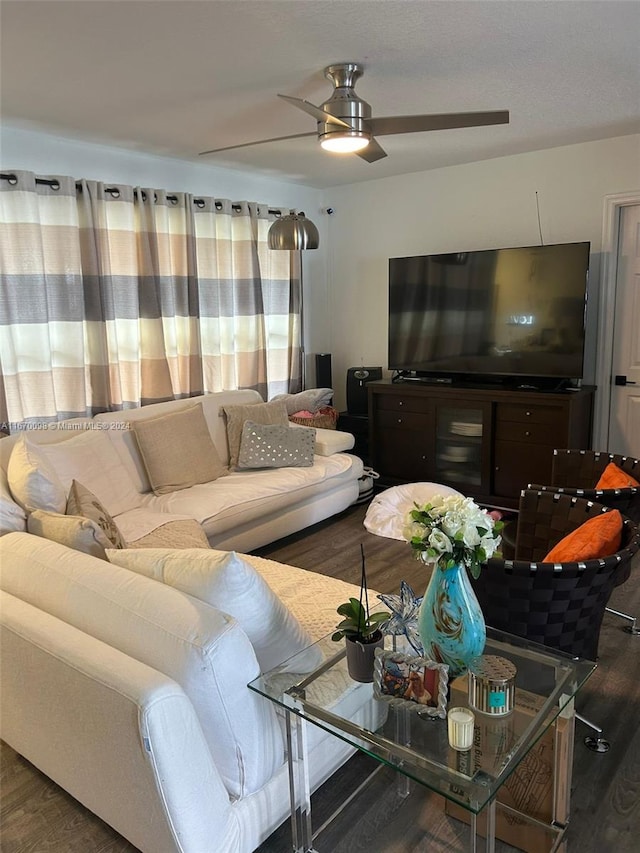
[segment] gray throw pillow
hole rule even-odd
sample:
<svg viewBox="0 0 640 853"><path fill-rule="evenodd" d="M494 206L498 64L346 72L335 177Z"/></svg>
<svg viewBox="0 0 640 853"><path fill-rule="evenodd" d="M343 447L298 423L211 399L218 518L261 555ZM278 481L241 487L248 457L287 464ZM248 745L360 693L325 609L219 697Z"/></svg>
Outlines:
<svg viewBox="0 0 640 853"><path fill-rule="evenodd" d="M315 439L315 431L311 429L298 429L287 426L258 424L251 421L244 422L237 466L238 470L263 468L308 467L313 466Z"/></svg>

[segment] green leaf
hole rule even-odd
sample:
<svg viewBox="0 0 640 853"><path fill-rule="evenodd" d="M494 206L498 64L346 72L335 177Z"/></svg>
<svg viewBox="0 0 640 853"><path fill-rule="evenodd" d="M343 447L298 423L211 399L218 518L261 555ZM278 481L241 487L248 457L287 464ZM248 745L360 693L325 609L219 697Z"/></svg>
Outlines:
<svg viewBox="0 0 640 853"><path fill-rule="evenodd" d="M389 619L391 615L387 612L377 612L370 615L369 620L370 623L380 623L385 621Z"/></svg>
<svg viewBox="0 0 640 853"><path fill-rule="evenodd" d="M336 642L342 639L344 635L342 631L335 631L337 632L333 633L331 637L332 641L336 641Z"/></svg>

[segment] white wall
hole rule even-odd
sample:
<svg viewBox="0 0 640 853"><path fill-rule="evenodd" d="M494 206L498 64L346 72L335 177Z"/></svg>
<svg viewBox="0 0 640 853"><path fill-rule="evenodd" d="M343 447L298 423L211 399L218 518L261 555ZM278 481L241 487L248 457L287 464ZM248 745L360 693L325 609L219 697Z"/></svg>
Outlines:
<svg viewBox="0 0 640 853"><path fill-rule="evenodd" d="M328 351L330 340L330 319L326 311L327 301L326 251L326 217L321 214L321 192L317 189L213 166L204 161L193 162L149 155L142 152L88 143L25 130L5 125L0 133L2 170L28 170L40 175L60 175L199 194L238 201L247 200L278 207L301 209L316 224L320 232L320 250L303 253L303 281L305 293L305 337L308 352Z"/></svg>
<svg viewBox="0 0 640 853"><path fill-rule="evenodd" d="M588 311L587 370L585 381L594 382L598 292L604 195L640 188L640 136L636 135L546 150L325 190L323 207L334 207L334 216L328 218L328 299L332 325L330 350L333 354L333 382L339 407L345 407L344 380L347 368L361 364L387 366L388 261L390 257L536 244L540 242L535 194L537 190L544 243L591 241L590 302Z"/></svg>

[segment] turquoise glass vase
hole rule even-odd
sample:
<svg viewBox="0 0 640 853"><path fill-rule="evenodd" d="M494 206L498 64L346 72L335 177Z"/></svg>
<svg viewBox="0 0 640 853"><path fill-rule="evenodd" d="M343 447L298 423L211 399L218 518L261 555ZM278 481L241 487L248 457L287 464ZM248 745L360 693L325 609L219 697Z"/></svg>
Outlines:
<svg viewBox="0 0 640 853"><path fill-rule="evenodd" d="M463 564L444 569L435 565L418 614L418 631L423 644L425 656L437 662L449 665L449 678L465 673L471 660L483 653L486 640L486 628L483 614Z"/></svg>

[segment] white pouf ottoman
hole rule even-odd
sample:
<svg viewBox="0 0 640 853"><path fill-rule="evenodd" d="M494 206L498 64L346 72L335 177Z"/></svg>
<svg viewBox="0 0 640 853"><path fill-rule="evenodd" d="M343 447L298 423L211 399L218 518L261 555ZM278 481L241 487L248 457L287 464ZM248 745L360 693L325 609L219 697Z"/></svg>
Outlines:
<svg viewBox="0 0 640 853"><path fill-rule="evenodd" d="M447 496L462 496L460 492L452 488L441 484L429 482L420 482L399 485L383 491L374 498L369 506L363 522L364 526L369 532L382 537L405 541L402 533L407 513L413 508L415 503L424 504L436 495Z"/></svg>

